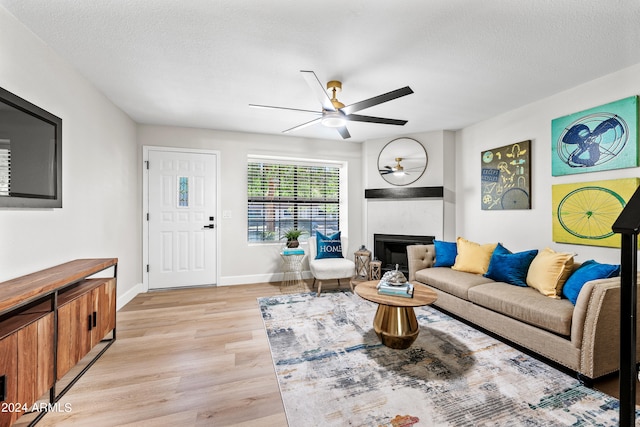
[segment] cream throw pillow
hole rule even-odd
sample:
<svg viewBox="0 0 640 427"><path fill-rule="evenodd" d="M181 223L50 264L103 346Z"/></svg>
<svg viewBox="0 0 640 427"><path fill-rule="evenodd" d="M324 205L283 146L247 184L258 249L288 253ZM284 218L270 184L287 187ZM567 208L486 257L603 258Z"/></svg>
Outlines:
<svg viewBox="0 0 640 427"><path fill-rule="evenodd" d="M482 245L472 242L458 236L457 241L457 254L454 265L450 268L454 270L478 274L483 274L487 272L491 257L497 245L497 243L486 244Z"/></svg>
<svg viewBox="0 0 640 427"><path fill-rule="evenodd" d="M571 273L573 265L573 254L556 252L549 248L546 248L539 252L530 265L527 275L526 281L527 285L537 290L544 295L560 300L563 285Z"/></svg>

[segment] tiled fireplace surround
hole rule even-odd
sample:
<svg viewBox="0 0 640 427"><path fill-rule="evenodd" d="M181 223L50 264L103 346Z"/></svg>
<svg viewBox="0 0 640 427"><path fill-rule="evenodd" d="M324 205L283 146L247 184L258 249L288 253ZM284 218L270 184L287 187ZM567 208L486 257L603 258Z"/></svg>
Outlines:
<svg viewBox="0 0 640 427"><path fill-rule="evenodd" d="M410 244L427 244L432 242L434 238L442 239L445 232L447 204L445 200L442 187L415 187L413 188L395 188L375 190L365 190L365 198L367 202L367 246L372 252L372 256L382 261L383 273L391 269L395 269L395 264L399 264L399 269L407 275L408 271L406 253L406 246Z"/></svg>

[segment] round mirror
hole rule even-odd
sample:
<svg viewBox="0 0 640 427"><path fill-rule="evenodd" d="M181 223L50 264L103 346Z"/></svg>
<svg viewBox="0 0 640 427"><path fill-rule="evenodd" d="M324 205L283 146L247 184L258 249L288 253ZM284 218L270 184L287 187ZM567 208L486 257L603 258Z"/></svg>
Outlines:
<svg viewBox="0 0 640 427"><path fill-rule="evenodd" d="M407 185L413 183L421 177L426 169L428 160L427 153L423 145L416 140L403 137L391 141L384 146L379 155L378 160L378 169L380 174L384 180L391 184L399 186Z"/></svg>

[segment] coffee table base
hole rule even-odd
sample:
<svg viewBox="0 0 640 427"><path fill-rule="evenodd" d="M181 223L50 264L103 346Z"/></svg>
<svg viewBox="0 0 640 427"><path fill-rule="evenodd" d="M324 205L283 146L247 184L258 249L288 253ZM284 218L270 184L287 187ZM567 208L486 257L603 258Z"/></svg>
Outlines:
<svg viewBox="0 0 640 427"><path fill-rule="evenodd" d="M419 333L419 327L413 307L399 307L380 304L377 309L373 324L376 333L385 346L395 349L406 349L415 341Z"/></svg>

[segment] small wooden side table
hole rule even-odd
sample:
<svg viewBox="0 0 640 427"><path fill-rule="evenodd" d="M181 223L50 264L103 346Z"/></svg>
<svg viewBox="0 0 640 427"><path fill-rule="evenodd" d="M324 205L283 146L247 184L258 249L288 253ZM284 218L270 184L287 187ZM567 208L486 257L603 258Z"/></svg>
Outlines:
<svg viewBox="0 0 640 427"><path fill-rule="evenodd" d="M371 251L364 249L360 249L354 253L355 261L356 278L363 280L369 280L369 268L371 256Z"/></svg>

